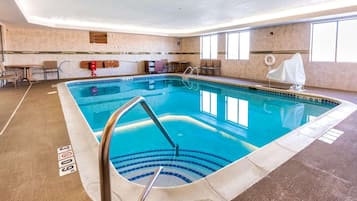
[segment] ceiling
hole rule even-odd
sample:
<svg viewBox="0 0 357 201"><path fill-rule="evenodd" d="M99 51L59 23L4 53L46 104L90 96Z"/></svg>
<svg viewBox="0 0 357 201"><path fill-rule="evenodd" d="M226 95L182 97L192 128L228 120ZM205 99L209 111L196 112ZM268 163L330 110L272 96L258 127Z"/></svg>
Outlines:
<svg viewBox="0 0 357 201"><path fill-rule="evenodd" d="M326 15L357 11L357 0L252 0L143 0L139 1L129 0L0 0L0 22L12 24L34 24L52 27L104 31L135 33L160 35L175 36L185 36L198 35L213 32L236 29L295 21Z"/></svg>

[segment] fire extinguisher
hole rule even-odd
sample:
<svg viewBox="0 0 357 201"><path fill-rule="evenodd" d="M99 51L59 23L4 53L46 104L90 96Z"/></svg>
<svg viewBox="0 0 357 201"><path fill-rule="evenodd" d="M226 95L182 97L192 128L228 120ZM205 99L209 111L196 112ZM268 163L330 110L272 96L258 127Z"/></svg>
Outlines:
<svg viewBox="0 0 357 201"><path fill-rule="evenodd" d="M89 63L89 68L91 71L91 77L96 77L97 76L96 73L96 61L92 61L90 62Z"/></svg>

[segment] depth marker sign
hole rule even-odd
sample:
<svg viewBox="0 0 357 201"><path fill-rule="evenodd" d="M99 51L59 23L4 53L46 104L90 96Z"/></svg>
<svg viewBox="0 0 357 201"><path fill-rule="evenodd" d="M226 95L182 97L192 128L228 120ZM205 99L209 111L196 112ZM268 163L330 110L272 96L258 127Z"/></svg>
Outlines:
<svg viewBox="0 0 357 201"><path fill-rule="evenodd" d="M57 149L57 153L60 153L65 152L71 150L72 150L72 149L71 145L68 145L60 147Z"/></svg>
<svg viewBox="0 0 357 201"><path fill-rule="evenodd" d="M76 172L76 166L75 164L71 164L73 165L66 166L62 168L59 169L59 175L62 176L75 172Z"/></svg>
<svg viewBox="0 0 357 201"><path fill-rule="evenodd" d="M67 145L65 146L60 147L57 149L58 159L59 175L62 176L72 173L76 172L77 170L74 155L71 145Z"/></svg>
<svg viewBox="0 0 357 201"><path fill-rule="evenodd" d="M60 161L58 161L58 164L59 168L62 168L68 165L71 165L75 163L75 161L74 157L69 157L71 158L64 159Z"/></svg>
<svg viewBox="0 0 357 201"><path fill-rule="evenodd" d="M73 151L68 151L60 153L58 155L58 160L62 160L68 158L73 157Z"/></svg>

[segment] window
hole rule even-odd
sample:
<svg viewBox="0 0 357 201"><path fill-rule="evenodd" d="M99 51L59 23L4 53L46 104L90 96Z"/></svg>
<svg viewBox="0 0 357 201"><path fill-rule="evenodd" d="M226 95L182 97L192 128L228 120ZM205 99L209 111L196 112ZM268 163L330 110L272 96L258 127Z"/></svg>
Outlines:
<svg viewBox="0 0 357 201"><path fill-rule="evenodd" d="M357 57L355 56L357 53L357 40L354 39L357 33L357 18L352 20L342 20L330 22L312 24L311 52L310 59L311 57L311 61L322 62L357 62Z"/></svg>
<svg viewBox="0 0 357 201"><path fill-rule="evenodd" d="M226 99L226 120L231 121L229 122L237 123L242 126L248 127L248 102L249 101L240 99L227 96L226 95L225 101Z"/></svg>
<svg viewBox="0 0 357 201"><path fill-rule="evenodd" d="M332 22L328 23L314 24L312 30L313 30L312 39L312 45L311 60L314 61L331 61L329 62L335 61L336 41L336 36L337 32L336 31L337 23L335 22Z"/></svg>
<svg viewBox="0 0 357 201"><path fill-rule="evenodd" d="M250 33L251 32L247 31L245 32L241 32L227 33L226 36L226 50L227 54L226 55L226 59L247 60L249 59L250 43Z"/></svg>
<svg viewBox="0 0 357 201"><path fill-rule="evenodd" d="M201 36L201 42L200 40L201 45L200 46L201 50L200 51L201 55L201 59L217 59L218 43L217 39L217 35L211 35L207 36Z"/></svg>
<svg viewBox="0 0 357 201"><path fill-rule="evenodd" d="M337 53L337 62L357 62L357 42L356 38L357 34L357 18L356 20L352 20L340 21L338 24L338 34Z"/></svg>
<svg viewBox="0 0 357 201"><path fill-rule="evenodd" d="M203 112L205 112L215 116L217 116L217 94L215 93L203 90L201 90L200 93L200 110Z"/></svg>
<svg viewBox="0 0 357 201"><path fill-rule="evenodd" d="M227 33L226 38L226 46L227 50L226 51L226 59L237 59L239 58L238 54L239 56L239 33Z"/></svg>

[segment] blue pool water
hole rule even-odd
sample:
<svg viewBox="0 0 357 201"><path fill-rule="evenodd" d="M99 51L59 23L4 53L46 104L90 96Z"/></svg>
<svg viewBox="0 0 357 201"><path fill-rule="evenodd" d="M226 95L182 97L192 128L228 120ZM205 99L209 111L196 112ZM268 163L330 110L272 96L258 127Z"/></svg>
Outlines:
<svg viewBox="0 0 357 201"><path fill-rule="evenodd" d="M113 136L110 153L111 161L119 173L131 181L139 183L144 183L158 166L164 166L164 170L159 177L159 185L168 186L190 183L208 175L274 140L334 107L334 104L308 101L291 97L274 95L263 91L250 88L244 88L196 80L188 80L175 76L157 76L153 77L140 77L127 80L118 79L69 83L68 86L80 109L97 138L100 142L100 135L110 115L118 108L135 96L143 96L155 112L175 143L180 145L179 155L175 156L174 150L145 112L139 105L122 117Z"/></svg>

